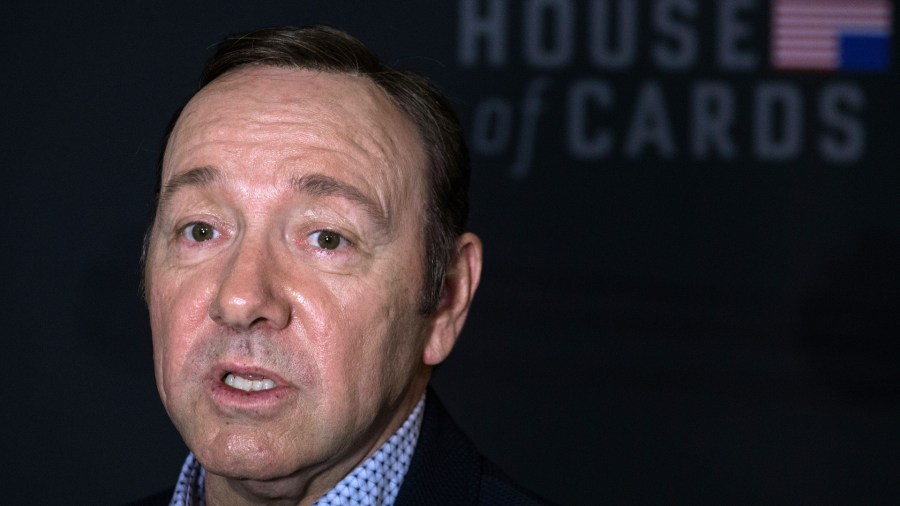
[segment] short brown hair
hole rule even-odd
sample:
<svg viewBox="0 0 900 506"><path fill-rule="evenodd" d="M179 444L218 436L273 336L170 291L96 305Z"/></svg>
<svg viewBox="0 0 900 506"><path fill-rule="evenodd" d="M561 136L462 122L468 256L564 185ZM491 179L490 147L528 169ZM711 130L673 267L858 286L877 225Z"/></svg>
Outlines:
<svg viewBox="0 0 900 506"><path fill-rule="evenodd" d="M325 25L299 28L291 27L263 29L226 38L221 42L203 70L198 91L222 75L242 67L254 65L304 69L361 76L371 79L414 124L423 144L426 161L425 244L425 278L420 310L424 314L430 314L437 309L448 264L454 256L456 240L465 228L468 216L469 157L459 122L447 99L427 78L414 72L398 70L385 65L359 40L340 30ZM167 139L181 111L178 111L166 134ZM161 165L157 184L158 199L161 181ZM149 230L144 245L145 256L149 237Z"/></svg>

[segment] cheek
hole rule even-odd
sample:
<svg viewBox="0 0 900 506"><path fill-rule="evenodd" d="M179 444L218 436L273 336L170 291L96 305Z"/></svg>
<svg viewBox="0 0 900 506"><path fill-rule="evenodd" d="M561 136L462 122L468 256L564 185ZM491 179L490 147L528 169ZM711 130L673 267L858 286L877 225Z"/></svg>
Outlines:
<svg viewBox="0 0 900 506"><path fill-rule="evenodd" d="M155 277L151 283L148 295L152 328L155 336L157 330L168 333L176 329L184 330L197 327L205 323L209 316L209 306L214 290L214 283L203 281L214 277L205 272L186 272L175 270L171 270Z"/></svg>
<svg viewBox="0 0 900 506"><path fill-rule="evenodd" d="M199 329L208 321L208 298L211 290L192 283L191 278L166 273L155 277L149 285L148 294L148 302L153 345L155 370L158 386L162 395L174 388L180 372L184 369L195 339L199 336Z"/></svg>
<svg viewBox="0 0 900 506"><path fill-rule="evenodd" d="M340 321L339 335L334 335L327 355L332 363L327 372L333 381L350 378L355 378L355 387L362 395L369 395L398 386L409 378L411 369L416 366L421 355L423 327L421 317L417 314L415 301L405 292L396 292L397 285L386 284L379 287L363 286L354 291L343 291L345 295L350 293L354 296L341 298L341 317L333 321Z"/></svg>

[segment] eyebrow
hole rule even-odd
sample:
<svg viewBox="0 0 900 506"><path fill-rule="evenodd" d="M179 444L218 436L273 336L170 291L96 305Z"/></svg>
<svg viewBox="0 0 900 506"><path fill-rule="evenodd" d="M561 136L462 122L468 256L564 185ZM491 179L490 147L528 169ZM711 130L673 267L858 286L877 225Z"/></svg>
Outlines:
<svg viewBox="0 0 900 506"><path fill-rule="evenodd" d="M325 197L336 196L359 204L370 218L381 228L389 228L389 221L383 209L373 200L353 185L322 174L313 173L294 178L292 185L297 192L307 193L311 195Z"/></svg>
<svg viewBox="0 0 900 506"><path fill-rule="evenodd" d="M182 188L189 187L206 187L219 182L222 177L220 172L215 168L208 166L204 166L191 169L175 176L163 186L160 192L158 204L159 209L166 207L173 197L174 194Z"/></svg>
<svg viewBox="0 0 900 506"><path fill-rule="evenodd" d="M327 197L336 196L359 204L367 215L380 227L385 229L389 228L390 222L386 214L378 204L353 185L322 174L313 173L293 178L291 185L297 193L305 193L315 196ZM176 193L183 188L190 187L207 187L221 182L223 178L222 173L216 168L209 166L204 166L191 169L175 176L162 187L159 198L158 207L160 211L166 207Z"/></svg>

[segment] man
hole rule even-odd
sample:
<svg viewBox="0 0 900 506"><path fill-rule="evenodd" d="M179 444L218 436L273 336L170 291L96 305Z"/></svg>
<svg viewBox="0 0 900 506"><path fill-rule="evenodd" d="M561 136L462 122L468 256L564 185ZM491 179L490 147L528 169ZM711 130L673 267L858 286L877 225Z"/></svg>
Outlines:
<svg viewBox="0 0 900 506"><path fill-rule="evenodd" d="M224 40L204 71L200 88L173 122L161 165L156 212L145 244L145 288L152 329L157 386L166 409L191 451L176 488L145 504L365 504L539 504L509 482L461 434L427 387L432 368L447 357L464 323L480 274L483 248L477 236L464 231L467 214L468 160L459 125L445 99L422 77L384 67L359 41L335 29L315 27L302 29L268 29Z"/></svg>

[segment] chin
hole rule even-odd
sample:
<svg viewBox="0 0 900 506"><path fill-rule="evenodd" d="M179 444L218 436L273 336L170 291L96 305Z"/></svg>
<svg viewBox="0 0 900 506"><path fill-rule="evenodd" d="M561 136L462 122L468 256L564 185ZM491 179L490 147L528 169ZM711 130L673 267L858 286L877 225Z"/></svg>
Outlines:
<svg viewBox="0 0 900 506"><path fill-rule="evenodd" d="M283 452L275 450L276 446L265 440L243 435L232 435L210 442L205 442L192 446L195 456L209 473L236 479L263 480L269 480L283 476L291 473L287 468L291 467Z"/></svg>
<svg viewBox="0 0 900 506"><path fill-rule="evenodd" d="M281 468L285 464L272 456L246 455L238 455L232 454L224 457L211 456L206 458L197 457L207 472L232 479L243 480L268 481L283 477L290 473Z"/></svg>

